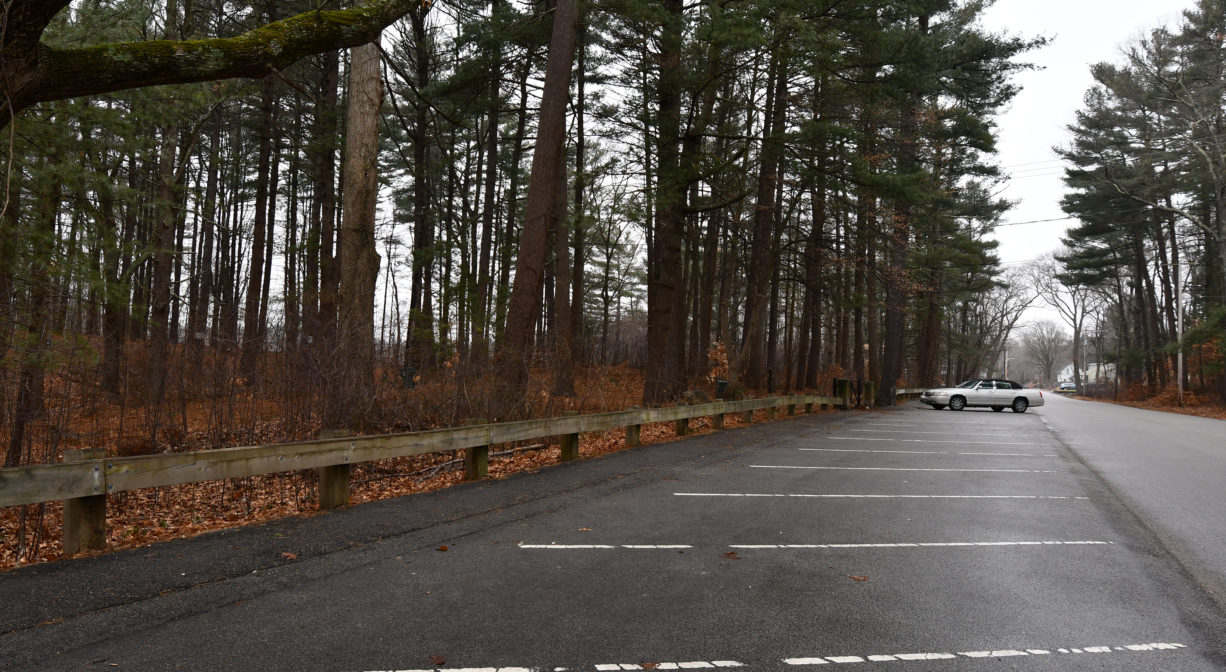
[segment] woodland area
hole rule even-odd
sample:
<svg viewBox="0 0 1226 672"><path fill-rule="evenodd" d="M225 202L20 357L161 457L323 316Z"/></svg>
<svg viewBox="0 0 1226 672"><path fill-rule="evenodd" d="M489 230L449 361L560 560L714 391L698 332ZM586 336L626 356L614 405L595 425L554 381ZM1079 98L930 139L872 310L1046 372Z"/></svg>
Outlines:
<svg viewBox="0 0 1226 672"><path fill-rule="evenodd" d="M1010 205L998 196L993 117L1017 92L1010 80L1043 39L988 33L977 23L983 0L370 0L353 4L331 0L14 0L6 5L0 48L5 186L0 222L0 438L5 467L58 461L65 448L100 447L125 455L313 438L324 430L401 431L531 416L682 402L694 387L729 396L798 390L826 392L836 376L877 381L878 405L893 405L893 390L1006 372L1023 309L1041 299L1057 308L1072 330L1071 359L1118 363L1118 387L1143 397L1173 384L1182 343L1186 388L1221 394L1226 250L1226 131L1220 122L1226 90L1226 8L1206 0L1178 32L1159 31L1132 48L1128 65L1101 65L1068 148L1068 212L1081 221L1048 267L1006 271L989 236Z"/></svg>
<svg viewBox="0 0 1226 672"><path fill-rule="evenodd" d="M1126 46L1123 64L1102 63L1091 68L1095 82L1071 131L1071 141L1059 152L1068 165L1063 209L1079 221L1064 239L1067 249L1057 255L1059 276L1068 302L1062 312L1073 331L1072 352L1097 352L1097 361L1118 363L1118 386L1147 388L1151 393L1180 383L1181 389L1198 389L1226 400L1223 352L1226 315L1226 127L1222 124L1226 102L1226 2L1201 0L1176 29L1160 28ZM1181 351L1188 364L1178 362Z"/></svg>

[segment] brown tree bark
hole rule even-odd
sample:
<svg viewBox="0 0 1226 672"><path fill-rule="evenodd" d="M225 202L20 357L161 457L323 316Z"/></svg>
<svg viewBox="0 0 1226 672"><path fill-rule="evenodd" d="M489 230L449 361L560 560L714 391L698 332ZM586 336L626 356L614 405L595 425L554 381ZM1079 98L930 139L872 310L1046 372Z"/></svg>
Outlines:
<svg viewBox="0 0 1226 672"><path fill-rule="evenodd" d="M776 261L772 258L774 218L777 205L775 199L781 149L779 139L774 136L782 132L786 111L787 67L777 50L772 53L769 70L767 121L763 134L750 253L751 257L747 280L746 329L740 357L744 383L751 388L765 388L767 370L766 351L767 323L770 307L770 290Z"/></svg>
<svg viewBox="0 0 1226 672"><path fill-rule="evenodd" d="M185 41L169 39L105 44L81 48L60 48L41 43L42 35L55 16L70 4L70 0L13 0L6 6L4 30L0 45L0 125L6 125L14 116L34 103L163 84L211 81L232 78L261 78L282 70L305 56L364 44L376 38L386 26L423 4L418 0L374 0L346 10L313 10L264 25L235 37Z"/></svg>
<svg viewBox="0 0 1226 672"><path fill-rule="evenodd" d="M489 97L486 124L485 152L486 170L481 218L481 233L478 263L472 306L470 360L477 367L482 367L488 362L489 350L488 337L489 331L488 318L491 265L496 209L496 198L498 178L500 101L502 64L500 48L494 44L490 68ZM499 13L502 0L491 0L491 14L496 17Z"/></svg>
<svg viewBox="0 0 1226 672"><path fill-rule="evenodd" d="M270 178L275 99L272 77L266 77L261 84L261 118L258 137L255 206L255 214L252 229L253 234L245 306L241 364L243 375L251 382L258 380L258 358L264 347L264 325L261 319L264 313L266 249L272 242L267 234L271 217L271 202L275 196L269 188Z"/></svg>
<svg viewBox="0 0 1226 672"><path fill-rule="evenodd" d="M383 99L378 38L374 42L351 49L344 169L344 184L340 246L342 279L336 355L344 364L340 368L336 387L330 390L327 419L329 425L357 428L363 425L374 401L374 296L379 263L375 239L375 217L378 189L379 112Z"/></svg>
<svg viewBox="0 0 1226 672"><path fill-rule="evenodd" d="M423 102L418 101L413 132L413 253L409 319L407 327L405 372L412 373L431 367L434 359L434 327L432 311L431 289L434 254L434 224L429 217L428 151L431 140L428 110ZM425 23L425 11L410 14L414 42L415 74L419 91L430 84L430 48Z"/></svg>
<svg viewBox="0 0 1226 672"><path fill-rule="evenodd" d="M507 405L518 404L526 390L528 375L528 356L535 322L540 311L540 297L548 244L548 229L556 199L557 176L563 165L566 127L566 111L576 38L577 9L575 0L558 0L555 8L552 34L547 62L537 134L515 278L509 302L505 339L498 353L496 365L503 388L502 402ZM511 410L505 407L503 415Z"/></svg>
<svg viewBox="0 0 1226 672"><path fill-rule="evenodd" d="M649 242L648 277L647 362L643 401L646 406L671 400L685 390L684 354L685 290L681 250L685 221L686 179L682 165L681 146L681 98L683 69L681 61L684 3L680 0L664 0L665 22L659 40L659 76L657 90L658 111L657 172L654 234Z"/></svg>

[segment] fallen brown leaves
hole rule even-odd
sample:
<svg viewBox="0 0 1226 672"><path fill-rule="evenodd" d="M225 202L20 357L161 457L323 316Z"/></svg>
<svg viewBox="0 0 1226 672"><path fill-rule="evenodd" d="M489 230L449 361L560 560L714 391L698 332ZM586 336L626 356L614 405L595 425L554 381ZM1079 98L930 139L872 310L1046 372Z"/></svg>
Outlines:
<svg viewBox="0 0 1226 672"><path fill-rule="evenodd" d="M318 476L312 470L236 479L189 484L113 494L107 498L107 550L134 548L172 539L190 537L211 531L318 513ZM439 490L464 482L462 451L440 453L355 464L351 476L351 500L354 504ZM21 565L61 559L62 507L57 501L43 504L0 509L0 572ZM557 411L560 406L583 413L626 409L639 401L642 388L642 373L625 366L584 371L580 377L580 398L550 403L542 411ZM494 480L537 470L559 462L561 451L560 445L507 446L491 452L487 476ZM273 443L304 438L304 429L293 424L276 405L260 403L250 407L263 418L250 418L245 431L231 445ZM624 428L581 435L580 458L596 458L626 449ZM184 449L210 448L218 435L206 428L217 419L203 411L183 435ZM677 440L672 421L642 426L640 440L642 446ZM690 435L714 432L710 418L693 418L688 426ZM725 429L745 425L741 413L725 416ZM754 412L753 423L767 421L767 410ZM286 551L285 560L297 560L297 555ZM776 418L787 418L782 408Z"/></svg>

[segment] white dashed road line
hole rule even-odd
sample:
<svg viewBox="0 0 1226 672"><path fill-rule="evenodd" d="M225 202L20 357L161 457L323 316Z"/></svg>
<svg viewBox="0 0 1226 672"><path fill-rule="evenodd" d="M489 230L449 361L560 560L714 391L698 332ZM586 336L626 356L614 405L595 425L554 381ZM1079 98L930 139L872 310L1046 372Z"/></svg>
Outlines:
<svg viewBox="0 0 1226 672"><path fill-rule="evenodd" d="M844 467L820 466L772 465L749 465L750 468L777 469L839 470L901 471L914 472L974 472L997 473L1060 473L1054 470L999 469L934 468L903 468L881 467Z"/></svg>
<svg viewBox="0 0 1226 672"><path fill-rule="evenodd" d="M1088 500L1088 497L1080 496L1022 495L926 495L904 494L783 494L761 493L688 493L676 492L673 496L704 497L757 498L808 498L831 499L992 499L1051 500Z"/></svg>

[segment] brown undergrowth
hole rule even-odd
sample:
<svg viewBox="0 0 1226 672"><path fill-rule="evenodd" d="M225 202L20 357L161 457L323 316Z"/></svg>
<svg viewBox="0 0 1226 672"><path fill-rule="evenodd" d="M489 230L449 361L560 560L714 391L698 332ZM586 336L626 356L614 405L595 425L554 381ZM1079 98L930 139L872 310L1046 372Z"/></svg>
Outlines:
<svg viewBox="0 0 1226 672"><path fill-rule="evenodd" d="M312 515L318 512L317 474L305 471L147 489L109 495L107 503L108 551L134 547L292 516ZM178 409L177 431L165 431L158 450L166 452L298 440L315 436L321 428L314 415L232 394L229 422L242 431L220 432L217 404L191 402ZM384 420L372 433L421 430L479 422L482 387L459 376L445 377L388 395ZM463 452L454 451L357 464L351 476L351 500L354 504L439 490L463 482ZM0 509L0 570L62 558L62 507L57 501L42 504ZM575 397L557 398L540 392L530 396L532 417L624 410L638 403L642 393L642 373L626 366L585 369L577 376ZM60 461L64 447L105 447L109 454L124 454L126 443L121 427L139 425L148 417L132 409L94 404L62 433L68 437L46 461ZM492 447L488 469L489 478L496 479L549 466L559 461L561 450L558 444L530 443ZM580 458L597 457L625 449L625 429L582 435L580 443ZM657 423L641 427L641 444L676 440L673 423ZM709 417L690 420L690 433L712 432ZM727 428L742 424L739 413L725 417ZM753 421L765 421L767 413L759 410ZM413 413L395 413L394 408L413 409ZM545 380L537 380L536 389L544 389Z"/></svg>
<svg viewBox="0 0 1226 672"><path fill-rule="evenodd" d="M1102 401L1139 408L1202 417L1226 420L1226 407L1209 395L1189 390L1184 390L1181 404L1178 389L1172 384L1152 395L1147 394L1141 386L1134 386L1118 399L1090 399L1097 401Z"/></svg>

